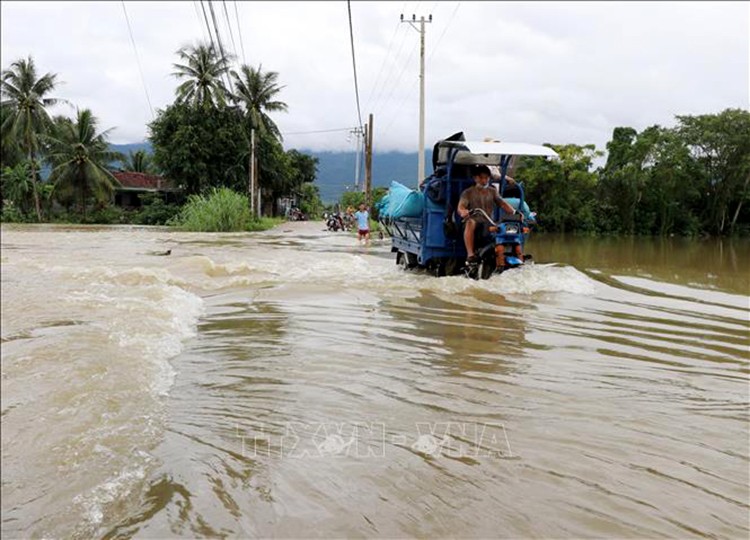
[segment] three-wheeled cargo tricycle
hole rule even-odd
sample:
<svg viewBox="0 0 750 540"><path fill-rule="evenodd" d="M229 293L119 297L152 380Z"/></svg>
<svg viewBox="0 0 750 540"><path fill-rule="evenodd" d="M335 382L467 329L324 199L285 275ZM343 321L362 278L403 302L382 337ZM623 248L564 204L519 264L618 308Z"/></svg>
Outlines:
<svg viewBox="0 0 750 540"><path fill-rule="evenodd" d="M518 212L511 215L496 207L491 215L484 214L484 219L490 223L485 238L478 238L476 247L477 263L467 264L461 222L457 208L462 191L475 184L470 172L471 165L486 165L494 168L499 173L491 179L491 186L498 190L501 197L506 197L509 184L506 179L509 166L518 156L534 156L557 157L556 152L548 147L523 143L479 142L465 141L462 132L435 143L432 157L433 173L419 186L425 200L420 216L380 217L380 223L391 236L392 244L391 251L396 253L396 263L405 268L422 268L437 276L464 274L475 279L487 279L494 273L522 265L532 257L522 251L530 228L534 221L533 216L521 209L526 208L522 183L517 181L513 187Z"/></svg>

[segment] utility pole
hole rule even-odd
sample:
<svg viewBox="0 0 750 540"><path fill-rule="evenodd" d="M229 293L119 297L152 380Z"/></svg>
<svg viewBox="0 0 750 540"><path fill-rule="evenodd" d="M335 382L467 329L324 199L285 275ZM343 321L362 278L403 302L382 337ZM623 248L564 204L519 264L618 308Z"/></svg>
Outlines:
<svg viewBox="0 0 750 540"><path fill-rule="evenodd" d="M369 113L369 121L365 128L365 145L366 150L365 155L365 203L368 209L369 209L371 203L372 167L372 151L373 129L373 114Z"/></svg>
<svg viewBox="0 0 750 540"><path fill-rule="evenodd" d="M355 135L357 141L356 145L355 156L355 190L359 190L360 161L361 156L360 155L361 151L360 140L360 136L364 135L364 130L358 127L348 132Z"/></svg>
<svg viewBox="0 0 750 540"><path fill-rule="evenodd" d="M249 165L249 183L248 188L251 213L255 212L254 196L255 194L255 177L254 173L255 169L255 130L253 127L251 130L250 152Z"/></svg>
<svg viewBox="0 0 750 540"><path fill-rule="evenodd" d="M420 186L425 177L424 150L424 130L425 116L424 112L425 106L425 66L424 62L425 52L425 23L432 23L432 15L430 14L428 19L421 15L419 22L419 30L413 23L417 22L416 15L412 14L412 21L404 20L403 14L401 14L401 23L406 22L420 33L420 100L419 123L419 138L418 161L418 174L417 185Z"/></svg>

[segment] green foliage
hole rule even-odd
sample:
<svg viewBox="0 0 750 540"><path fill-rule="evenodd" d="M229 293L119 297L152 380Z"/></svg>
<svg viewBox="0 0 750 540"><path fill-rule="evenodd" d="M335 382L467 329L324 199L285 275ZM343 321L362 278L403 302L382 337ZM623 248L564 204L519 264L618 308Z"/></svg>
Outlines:
<svg viewBox="0 0 750 540"><path fill-rule="evenodd" d="M77 111L76 121L62 117L56 118L51 134L44 138L48 149L46 159L53 167L49 180L54 186L54 195L62 203L76 202L85 219L87 206L92 198L99 204L110 202L118 182L107 169L107 164L123 157L118 153L110 151L107 137L110 130L98 133L98 119L87 109Z"/></svg>
<svg viewBox="0 0 750 540"><path fill-rule="evenodd" d="M343 194L339 200L338 205L343 210L349 207L353 207L357 211L360 204L365 203L366 196L365 192L359 191L348 191ZM373 189L371 193L372 201L369 207L370 217L377 221L377 203L388 193L388 188L380 186Z"/></svg>
<svg viewBox="0 0 750 540"><path fill-rule="evenodd" d="M159 194L153 193L141 194L142 205L134 214L132 218L132 222L145 225L166 225L178 215L180 211L180 206L175 204L167 204Z"/></svg>
<svg viewBox="0 0 750 540"><path fill-rule="evenodd" d="M221 55L212 44L198 43L198 44L181 48L177 52L181 62L172 64L176 71L172 74L183 81L176 90L177 103L190 105L196 108L208 108L223 107L227 101L228 91L221 77L227 73L230 59Z"/></svg>
<svg viewBox="0 0 750 540"><path fill-rule="evenodd" d="M167 177L172 179L190 195L204 193L216 187L226 187L239 191L247 190L249 143L245 135L242 119L237 110L214 108L197 109L186 104L177 103L159 111L156 118L150 125L150 137L154 150L154 161Z"/></svg>
<svg viewBox="0 0 750 540"><path fill-rule="evenodd" d="M607 144L608 158L605 167L592 172L593 159L599 155L592 145L580 146L574 145L554 146L560 156L559 160L526 159L518 168L516 177L524 181L527 201L538 212L539 228L550 231L653 235L739 234L748 229L750 198L750 112L730 109L716 115L680 116L677 128L651 126L640 132L628 127L615 127L611 141Z"/></svg>
<svg viewBox="0 0 750 540"><path fill-rule="evenodd" d="M20 223L29 221L28 215L19 208L12 201L4 201L0 215L0 221L7 223Z"/></svg>
<svg viewBox="0 0 750 540"><path fill-rule="evenodd" d="M725 234L742 231L750 218L747 209L750 204L750 112L730 109L719 114L695 116L678 116L678 127L670 129L652 125L639 134L631 128L616 128L608 145L609 157L599 176L597 217L600 231L629 234L694 235L701 233Z"/></svg>
<svg viewBox="0 0 750 540"><path fill-rule="evenodd" d="M707 194L700 211L705 227L711 232L718 234L731 233L738 225L743 206L750 205L750 112L742 109L727 109L718 115L678 116L677 133L688 147L696 161L700 191Z"/></svg>
<svg viewBox="0 0 750 540"><path fill-rule="evenodd" d="M0 86L2 93L2 123L0 127L0 140L3 146L3 154L8 149L10 155L14 155L17 160L21 151L25 154L31 165L29 174L33 187L33 194L37 219L41 221L42 217L37 185L36 158L40 145L39 139L50 130L51 122L47 109L61 100L49 97L57 83L57 75L50 72L38 78L33 58L20 59L12 63L9 69L2 71Z"/></svg>
<svg viewBox="0 0 750 540"><path fill-rule="evenodd" d="M525 198L539 214L539 227L542 230L591 232L595 231L596 200L594 196L598 176L592 171L593 159L600 155L593 145L569 145L553 146L560 158L555 160L546 160L542 158L524 158L518 162L516 178L524 182Z"/></svg>
<svg viewBox="0 0 750 540"><path fill-rule="evenodd" d="M348 191L343 193L339 201L340 207L343 209L350 207L358 208L360 204L365 201L365 193L361 191Z"/></svg>
<svg viewBox="0 0 750 540"><path fill-rule="evenodd" d="M257 147L255 152L258 159L258 180L265 193L267 200L273 200L294 193L299 186L300 179L297 175L297 171L292 162L290 155L284 151L280 142L268 133L256 134Z"/></svg>
<svg viewBox="0 0 750 540"><path fill-rule="evenodd" d="M188 200L174 220L170 223L184 230L200 232L227 232L248 230L251 220L249 204L245 196L226 188L214 188L209 195L191 195Z"/></svg>
<svg viewBox="0 0 750 540"><path fill-rule="evenodd" d="M28 161L21 161L13 167L5 167L0 178L2 189L2 196L3 206L9 205L13 207L11 212L18 213L25 216L31 209L33 202L33 196L34 186L30 174L31 167Z"/></svg>
<svg viewBox="0 0 750 540"><path fill-rule="evenodd" d="M120 159L121 165L120 169L124 171L143 173L152 174L156 174L157 171L154 165L152 155L143 150L138 150L134 152L130 151L121 161Z"/></svg>
<svg viewBox="0 0 750 540"><path fill-rule="evenodd" d="M284 222L284 219L280 217L262 217L260 218L253 219L248 223L247 231L261 231L270 229Z"/></svg>
<svg viewBox="0 0 750 540"><path fill-rule="evenodd" d="M101 224L118 224L129 223L130 220L128 212L121 208L113 205L105 205L99 206L90 213L82 218L82 223Z"/></svg>
<svg viewBox="0 0 750 540"><path fill-rule="evenodd" d="M6 124L6 121L15 113L11 105L4 102L0 104L0 126L3 126L0 130L0 168L4 170L9 167L13 168L29 156L25 156L19 140L11 128L11 124Z"/></svg>
<svg viewBox="0 0 750 540"><path fill-rule="evenodd" d="M312 156L300 152L295 149L287 151L287 155L293 168L293 182L298 185L306 183L312 183L316 179L317 173L318 159Z"/></svg>
<svg viewBox="0 0 750 540"><path fill-rule="evenodd" d="M242 106L250 127L259 130L260 134L268 134L277 140L283 139L277 126L268 115L268 112L286 112L287 104L275 99L283 87L278 84L278 73L273 71L263 72L261 65L257 69L246 65L242 65L239 72L231 71L235 89L234 100Z"/></svg>
<svg viewBox="0 0 750 540"><path fill-rule="evenodd" d="M312 183L303 183L300 189L299 204L300 210L310 219L315 219L321 217L324 208L320 196L318 187Z"/></svg>

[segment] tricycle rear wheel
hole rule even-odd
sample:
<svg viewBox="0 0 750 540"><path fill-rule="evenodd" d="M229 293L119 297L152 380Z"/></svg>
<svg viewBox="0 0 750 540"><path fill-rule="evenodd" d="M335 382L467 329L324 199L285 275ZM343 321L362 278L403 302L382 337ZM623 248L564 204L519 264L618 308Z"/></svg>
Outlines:
<svg viewBox="0 0 750 540"><path fill-rule="evenodd" d="M399 267L405 270L413 268L417 265L417 258L414 254L406 252L400 250L397 252L396 263Z"/></svg>

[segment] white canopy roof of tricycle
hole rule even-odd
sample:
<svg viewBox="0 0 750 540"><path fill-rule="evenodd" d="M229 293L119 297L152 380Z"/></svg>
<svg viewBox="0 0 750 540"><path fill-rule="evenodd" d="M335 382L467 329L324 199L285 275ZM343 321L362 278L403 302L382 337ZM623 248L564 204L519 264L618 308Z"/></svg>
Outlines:
<svg viewBox="0 0 750 540"><path fill-rule="evenodd" d="M441 141L437 146L438 154L437 164L443 164L447 162L449 149L457 147L458 151L454 159L455 164L478 164L497 165L503 156L539 156L551 158L557 157L557 153L549 147L525 143L505 142L465 141Z"/></svg>

